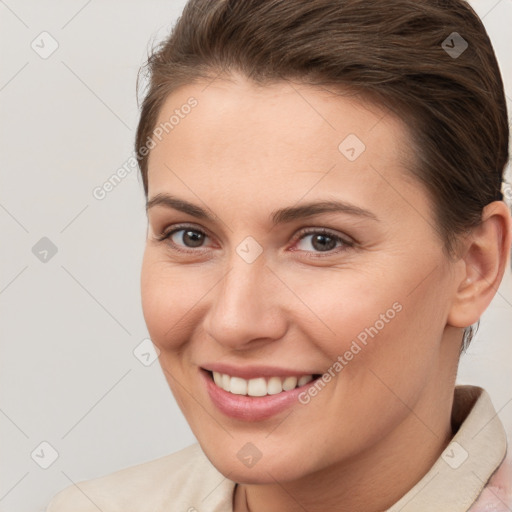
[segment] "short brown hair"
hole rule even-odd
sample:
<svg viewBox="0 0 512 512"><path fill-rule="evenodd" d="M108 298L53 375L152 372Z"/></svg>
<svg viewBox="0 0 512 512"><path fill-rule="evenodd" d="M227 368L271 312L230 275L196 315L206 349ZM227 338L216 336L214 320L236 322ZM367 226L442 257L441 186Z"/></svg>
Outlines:
<svg viewBox="0 0 512 512"><path fill-rule="evenodd" d="M168 95L180 86L206 80L235 71L260 84L288 79L315 86L335 86L342 90L352 90L396 112L409 129L413 155L416 163L410 171L425 187L432 199L438 230L446 248L451 252L456 236L479 224L483 207L493 201L502 199L501 188L504 169L508 159L509 128L503 84L494 51L483 24L469 5L464 0L189 0L169 37L154 49L147 62L149 84L142 105L136 140L136 150L146 195L148 191L148 155L140 153L154 129L161 108ZM450 51L458 43L459 52Z"/></svg>

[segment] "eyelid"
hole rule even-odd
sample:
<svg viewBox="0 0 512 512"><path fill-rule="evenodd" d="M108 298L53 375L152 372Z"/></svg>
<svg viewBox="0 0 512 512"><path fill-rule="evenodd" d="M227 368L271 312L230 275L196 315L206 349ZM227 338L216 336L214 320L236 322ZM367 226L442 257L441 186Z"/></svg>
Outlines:
<svg viewBox="0 0 512 512"><path fill-rule="evenodd" d="M312 227L307 227L300 229L298 233L296 234L296 238L301 238L305 235L314 234L325 234L339 239L345 243L349 244L350 243L354 244L355 242L347 235L343 235L332 229L324 227L320 227L310 226Z"/></svg>
<svg viewBox="0 0 512 512"><path fill-rule="evenodd" d="M357 242L346 235L342 235L332 229L323 227L307 227L302 229L295 235L294 240L295 240L294 245L301 241L305 236L317 234L323 234L335 239L343 245L328 251L307 251L291 248L292 252L303 252L309 257L318 258L336 255L343 251L355 246Z"/></svg>
<svg viewBox="0 0 512 512"><path fill-rule="evenodd" d="M192 231L196 231L201 233L211 238L207 231L203 228L193 224L189 223L177 223L179 224L174 224L165 229L158 235L155 236L159 240L164 240L169 237L174 233L178 231L188 229Z"/></svg>

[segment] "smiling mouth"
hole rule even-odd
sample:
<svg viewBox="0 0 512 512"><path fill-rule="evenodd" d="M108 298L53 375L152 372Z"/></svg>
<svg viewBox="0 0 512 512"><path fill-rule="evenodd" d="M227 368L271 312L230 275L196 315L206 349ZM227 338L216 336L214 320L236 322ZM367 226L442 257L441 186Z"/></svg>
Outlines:
<svg viewBox="0 0 512 512"><path fill-rule="evenodd" d="M315 374L281 377L277 376L267 377L260 377L249 379L245 379L217 372L208 371L210 377L218 388L235 395L240 395L254 397L261 397L269 395L275 395L301 387L322 376L319 374Z"/></svg>

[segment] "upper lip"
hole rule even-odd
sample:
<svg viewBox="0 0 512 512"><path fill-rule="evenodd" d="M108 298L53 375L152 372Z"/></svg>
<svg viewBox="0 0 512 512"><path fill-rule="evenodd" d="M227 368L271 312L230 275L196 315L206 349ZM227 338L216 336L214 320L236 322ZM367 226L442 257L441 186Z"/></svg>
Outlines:
<svg viewBox="0 0 512 512"><path fill-rule="evenodd" d="M200 366L205 370L242 378L247 380L252 378L277 376L279 377L294 376L298 377L306 375L320 375L320 373L272 366L252 365L239 366L223 363L208 363Z"/></svg>

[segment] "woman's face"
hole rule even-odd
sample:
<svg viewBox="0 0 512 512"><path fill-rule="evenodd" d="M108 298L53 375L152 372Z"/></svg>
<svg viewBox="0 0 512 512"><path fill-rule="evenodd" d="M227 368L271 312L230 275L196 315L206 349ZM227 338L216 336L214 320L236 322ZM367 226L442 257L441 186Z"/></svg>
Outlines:
<svg viewBox="0 0 512 512"><path fill-rule="evenodd" d="M221 472L238 482L264 482L293 480L360 456L394 434L432 436L436 425L429 425L428 415L447 375L452 375L460 330L446 325L458 273L444 254L426 192L410 177L403 161L410 151L405 128L390 112L347 95L335 95L321 89L284 82L259 88L237 75L231 80L185 86L171 95L160 112L156 142L149 159L149 227L142 272L142 304L150 336L160 351L160 364L177 401L204 451Z"/></svg>

